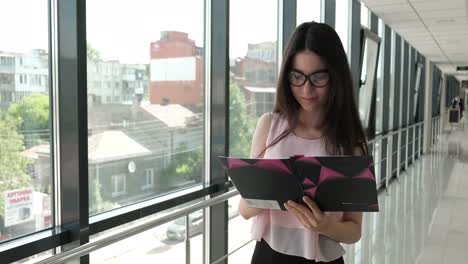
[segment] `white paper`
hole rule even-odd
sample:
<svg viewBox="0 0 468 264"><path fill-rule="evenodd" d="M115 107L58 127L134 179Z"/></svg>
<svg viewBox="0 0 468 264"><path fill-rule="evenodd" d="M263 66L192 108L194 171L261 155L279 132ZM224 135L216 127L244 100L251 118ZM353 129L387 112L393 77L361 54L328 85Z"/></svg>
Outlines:
<svg viewBox="0 0 468 264"><path fill-rule="evenodd" d="M277 200L267 200L249 199L244 199L246 202L250 207L259 208L273 209L277 210L281 210L281 208Z"/></svg>

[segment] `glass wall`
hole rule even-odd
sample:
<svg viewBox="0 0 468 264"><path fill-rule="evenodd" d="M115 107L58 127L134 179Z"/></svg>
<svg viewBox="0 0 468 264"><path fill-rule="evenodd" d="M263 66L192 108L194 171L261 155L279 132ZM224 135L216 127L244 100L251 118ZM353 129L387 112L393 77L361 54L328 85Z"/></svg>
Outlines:
<svg viewBox="0 0 468 264"><path fill-rule="evenodd" d="M94 214L195 185L203 181L202 173L204 137L204 96L205 92L204 71L204 0L188 1L179 0L162 3L157 1L142 0L137 2L104 0L106 1L87 1L87 39L88 127L88 146L90 214ZM113 12L107 12L111 5ZM105 12L107 19L102 19Z"/></svg>
<svg viewBox="0 0 468 264"><path fill-rule="evenodd" d="M348 60L350 56L348 51L349 49L349 0L336 0L336 4L335 25L335 29L337 32L342 42L344 48L348 55Z"/></svg>
<svg viewBox="0 0 468 264"><path fill-rule="evenodd" d="M199 210L188 215L177 219L140 233L134 236L122 240L109 246L100 249L95 251L90 254L90 263L96 264L105 263L121 264L134 263L186 263L203 264L203 243L205 234L204 223L204 214L203 210ZM110 236L117 233L123 229L132 227L143 224L155 218L152 216L117 228L109 230L92 238L92 241L103 236Z"/></svg>
<svg viewBox="0 0 468 264"><path fill-rule="evenodd" d="M361 21L361 25L365 27L370 28L370 15L369 10L361 1L361 15L360 19Z"/></svg>
<svg viewBox="0 0 468 264"><path fill-rule="evenodd" d="M224 191L225 182L215 182L209 187L203 179L219 177L215 171L221 171L216 161L205 162L205 153L223 153L228 149L231 156L248 156L254 128L259 117L273 110L280 57L278 47L278 16L284 11L278 9L278 1L264 0L237 0L233 1L179 0L162 3L149 0L127 1L86 1L86 11L82 0L61 1L57 10L57 1L38 1L22 0L0 3L2 25L10 25L0 28L0 61L0 262L6 262L5 257L25 258L19 262L31 263L58 252L62 245L72 248L81 244L92 243L153 221L208 199ZM219 259L223 254L236 252L226 258L236 264L250 259L255 242L250 242L250 221L245 221L238 213L239 195L200 211L191 211L178 219L172 218L160 225L94 251L84 258L84 263L114 263L143 262L206 263L208 258ZM399 127L402 121L403 67L407 53L392 32L390 108L383 109L382 59L377 74L377 130L382 131L382 114L389 110L391 127ZM336 29L349 56L350 0L336 0ZM308 21L320 21L321 1L298 0L296 22L292 16L284 16L286 25ZM217 38L229 39L229 64L215 63L226 59L220 46L216 53L210 48L217 44ZM74 103L87 99L86 123L76 111L81 108L60 103L61 99ZM88 143L88 152L81 156L81 147L62 153L53 150L67 149L69 143ZM356 244L350 258L360 259L369 251L364 244ZM85 177L70 177L64 168L68 168L68 161L76 162L72 175L89 172L88 184ZM213 131L213 127L223 127L228 119L229 139L218 136L225 132ZM369 27L369 11L362 6L362 24ZM226 22L230 27L225 31L211 21ZM80 86L81 72L87 76L87 87ZM379 36L383 36L383 22L379 20ZM59 127L50 126L63 120L68 123ZM394 146L394 153L407 146ZM49 100L57 105L57 109L50 107ZM84 54L85 64L77 54ZM229 98L218 98L225 95L229 90ZM377 162L380 149L376 146ZM212 114L204 109L216 109ZM68 12L79 15L73 18Z"/></svg>
<svg viewBox="0 0 468 264"><path fill-rule="evenodd" d="M317 22L321 22L321 0L297 0L297 20L296 18L297 25L299 25L305 22L315 21Z"/></svg>
<svg viewBox="0 0 468 264"><path fill-rule="evenodd" d="M391 42L390 40L391 45L390 50L391 48L390 59L390 86L389 111L389 130L393 130L395 127L394 123L395 99L395 88L397 84L395 80L395 48L396 42L395 38L396 38L395 34L396 34L394 30L392 30L391 33Z"/></svg>
<svg viewBox="0 0 468 264"><path fill-rule="evenodd" d="M383 121L383 88L384 90L383 74L384 52L387 47L384 46L385 41L384 36L384 32L385 26L382 20L378 18L378 34L381 39L379 54L379 58L377 68L377 78L376 85L377 83L376 110L376 134L382 133Z"/></svg>
<svg viewBox="0 0 468 264"><path fill-rule="evenodd" d="M0 6L2 13L0 17L0 36L2 36L0 43L0 242L38 231L50 227L52 223L52 208L51 204L53 193L51 150L50 108L49 64L48 1L44 0L1 1Z"/></svg>
<svg viewBox="0 0 468 264"><path fill-rule="evenodd" d="M229 155L245 157L249 155L252 136L258 118L265 113L273 110L278 71L277 58L278 51L277 34L277 16L278 12L277 1L261 0L250 1L246 0L230 1L230 39L230 56L230 98L229 102L230 120L229 128L230 134ZM260 20L258 10L262 10L262 17Z"/></svg>

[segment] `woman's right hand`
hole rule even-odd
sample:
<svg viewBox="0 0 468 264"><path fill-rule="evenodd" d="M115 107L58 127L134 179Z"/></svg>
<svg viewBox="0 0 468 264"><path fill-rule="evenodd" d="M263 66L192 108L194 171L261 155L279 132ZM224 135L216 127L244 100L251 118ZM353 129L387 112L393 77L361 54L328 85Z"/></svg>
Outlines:
<svg viewBox="0 0 468 264"><path fill-rule="evenodd" d="M246 201L242 198L241 197L239 204L239 212L242 217L247 220L261 213L267 209L258 208L254 208L249 206Z"/></svg>

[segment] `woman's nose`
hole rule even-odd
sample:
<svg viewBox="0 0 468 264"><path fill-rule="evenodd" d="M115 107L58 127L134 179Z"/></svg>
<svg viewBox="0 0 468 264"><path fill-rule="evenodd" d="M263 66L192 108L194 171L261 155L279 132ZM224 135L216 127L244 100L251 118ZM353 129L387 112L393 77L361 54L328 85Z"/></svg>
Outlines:
<svg viewBox="0 0 468 264"><path fill-rule="evenodd" d="M307 79L302 88L303 92L307 93L313 91L311 90L315 89L315 85L314 87L313 85L309 79Z"/></svg>

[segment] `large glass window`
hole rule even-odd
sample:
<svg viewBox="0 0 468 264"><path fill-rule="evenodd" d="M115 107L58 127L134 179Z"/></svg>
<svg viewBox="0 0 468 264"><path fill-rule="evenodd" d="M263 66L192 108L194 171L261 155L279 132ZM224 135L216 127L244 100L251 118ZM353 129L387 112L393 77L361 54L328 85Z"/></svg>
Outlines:
<svg viewBox="0 0 468 264"><path fill-rule="evenodd" d="M48 0L25 0L23 1L0 1L0 8L2 12L0 19L0 89L0 242L50 227L52 223L52 210L51 206L53 185L50 154L51 146L49 94L48 7Z"/></svg>
<svg viewBox="0 0 468 264"><path fill-rule="evenodd" d="M177 219L163 224L95 251L90 254L90 263L94 264L109 263L119 264L138 263L189 263L200 264L204 263L203 258L203 245L205 234L205 226L203 209ZM110 236L124 228L129 228L146 223L156 217L150 216L138 220L133 223L126 224L125 227L120 226L114 229L109 230L97 236L103 235ZM91 242L97 237L92 236Z"/></svg>
<svg viewBox="0 0 468 264"><path fill-rule="evenodd" d="M348 53L348 49L349 44L348 40L349 30L349 0L336 0L336 5L335 24L335 28L340 38L343 45L345 51ZM349 58L349 54L348 54L348 58Z"/></svg>
<svg viewBox="0 0 468 264"><path fill-rule="evenodd" d="M315 21L316 22L320 22L321 20L321 0L297 0L297 25L299 25L305 22Z"/></svg>
<svg viewBox="0 0 468 264"><path fill-rule="evenodd" d="M364 34L363 43L362 42L363 47L361 57L362 64L361 67L360 86L359 93L359 111L360 117L365 129L371 128L372 123L371 116L375 113L372 104L375 88L375 81L377 69L378 61L379 54L378 54L380 39L367 29L362 33Z"/></svg>
<svg viewBox="0 0 468 264"><path fill-rule="evenodd" d="M230 156L248 156L250 151L250 145L254 128L258 117L273 109L274 102L271 95L275 93L278 68L277 63L277 1L263 0L238 0L230 2L230 100L229 104L230 112L230 135L229 142ZM262 15L260 20L258 10L262 10Z"/></svg>
<svg viewBox="0 0 468 264"><path fill-rule="evenodd" d="M87 36L88 126L89 132L88 143L90 203L90 213L94 214L192 186L203 181L202 174L204 143L204 0L190 1L178 0L163 2L147 0L129 1L104 1L87 1ZM113 12L108 12L110 6Z"/></svg>
<svg viewBox="0 0 468 264"><path fill-rule="evenodd" d="M249 243L252 239L250 233L251 232L239 232L236 230L249 230L251 226L252 219L246 220L239 214L238 210L239 202L242 196L238 195L233 197L228 200L228 216L229 220L228 231L228 253L236 251L235 253L229 256L229 263L244 263L250 260L254 250L255 244L255 240ZM245 245L247 242L249 244ZM242 248L239 250L237 249Z"/></svg>
<svg viewBox="0 0 468 264"><path fill-rule="evenodd" d="M394 111L396 110L394 104L395 106L395 93L396 85L398 85L395 81L395 52L396 38L395 34L396 34L394 30L392 30L391 35L391 42L390 40L391 45L390 62L390 96L389 101L389 129L392 130L395 128L394 121Z"/></svg>
<svg viewBox="0 0 468 264"><path fill-rule="evenodd" d="M377 72L377 78L376 82L377 86L376 107L376 134L382 133L383 117L383 99L384 101L383 94L384 85L383 78L383 67L384 53L385 49L390 48L385 46L384 31L385 25L379 17L378 22L378 34L381 39L380 53L378 61Z"/></svg>
<svg viewBox="0 0 468 264"><path fill-rule="evenodd" d="M361 10L360 15L361 15L360 19L361 21L361 25L365 27L370 28L370 17L369 10L361 1Z"/></svg>

